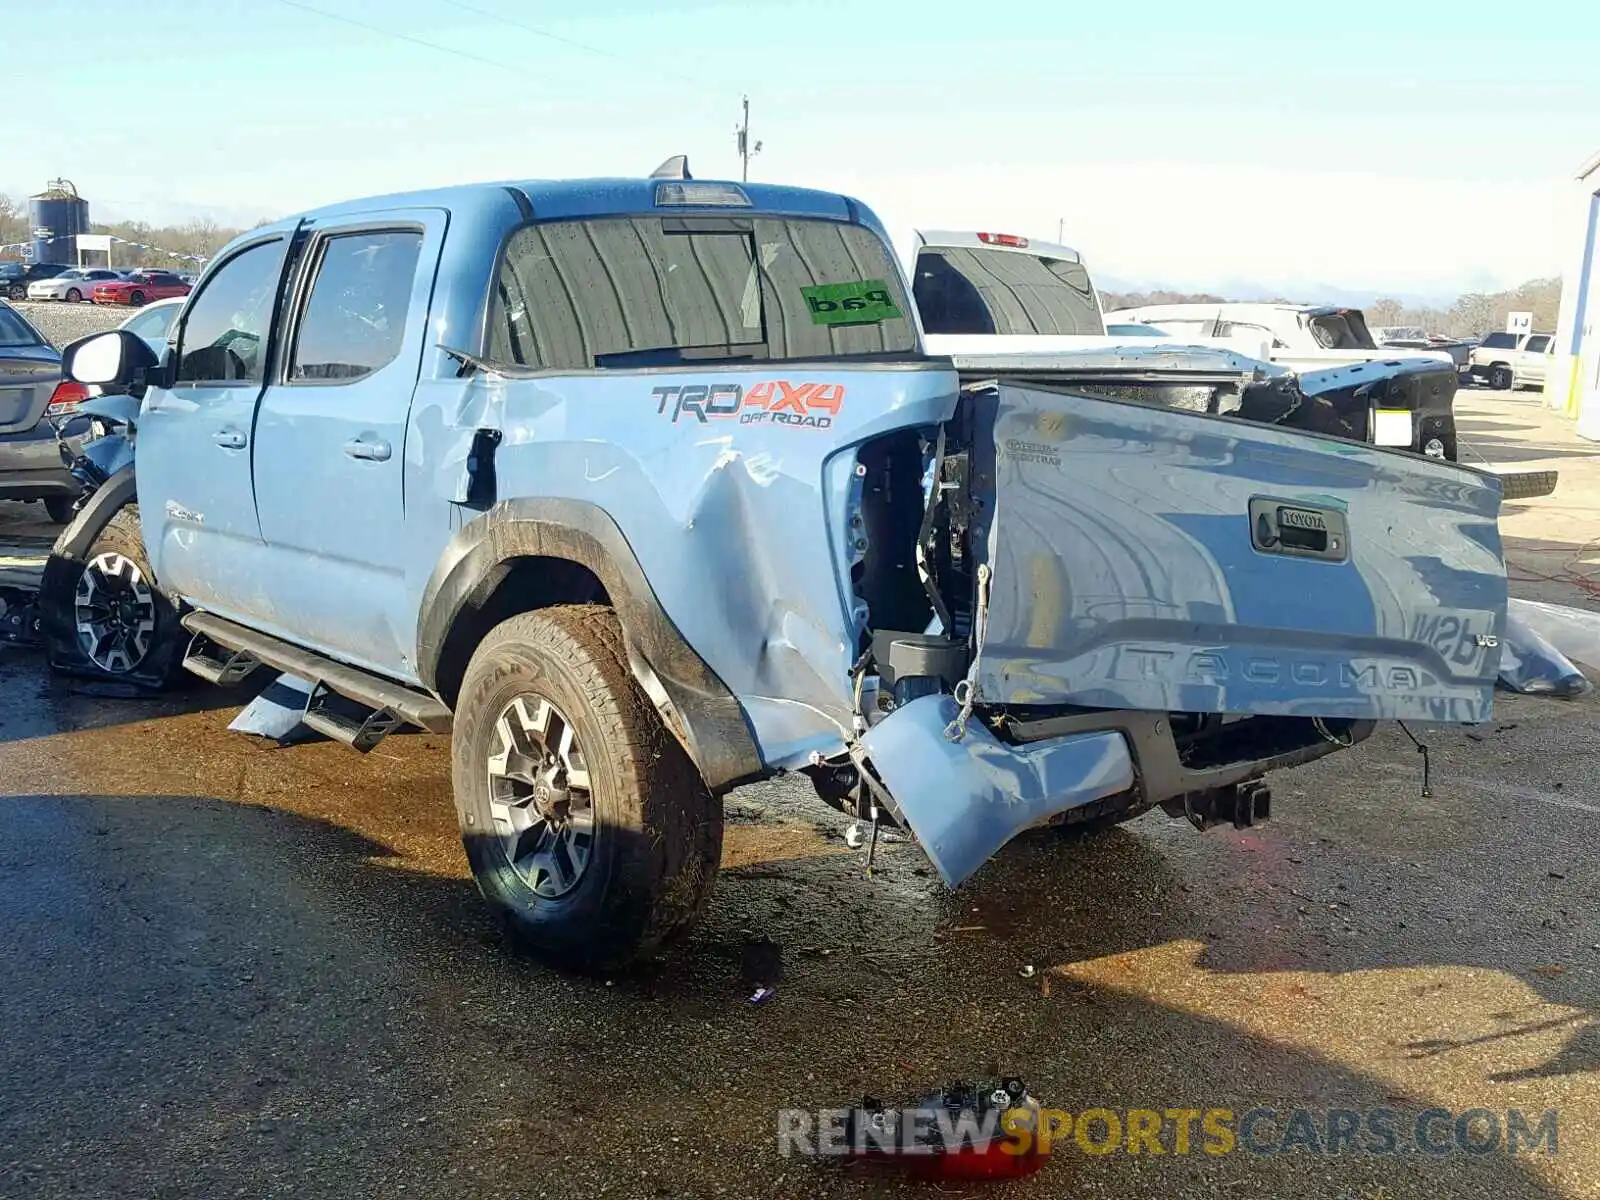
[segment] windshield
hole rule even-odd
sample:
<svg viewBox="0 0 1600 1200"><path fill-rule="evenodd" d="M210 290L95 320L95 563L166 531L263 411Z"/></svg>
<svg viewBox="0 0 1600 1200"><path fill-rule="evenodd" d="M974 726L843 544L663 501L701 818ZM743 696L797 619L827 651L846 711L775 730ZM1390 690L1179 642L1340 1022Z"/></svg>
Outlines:
<svg viewBox="0 0 1600 1200"><path fill-rule="evenodd" d="M1482 348L1499 349L1508 349L1515 348L1518 340L1518 335L1504 332L1496 332L1486 336L1481 343Z"/></svg>
<svg viewBox="0 0 1600 1200"><path fill-rule="evenodd" d="M13 348L38 345L43 344L42 340L22 318L13 310L7 307L0 306L0 348Z"/></svg>
<svg viewBox="0 0 1600 1200"><path fill-rule="evenodd" d="M1007 250L966 247L923 247L916 260L913 292L926 332L934 334L1037 335L1099 335L1106 332L1088 272L1080 262Z"/></svg>
<svg viewBox="0 0 1600 1200"><path fill-rule="evenodd" d="M915 353L916 333L901 280L881 238L864 227L820 220L749 217L651 217L545 222L518 229L507 243L490 316L490 354L493 360L554 369L637 367L688 362L753 361Z"/></svg>

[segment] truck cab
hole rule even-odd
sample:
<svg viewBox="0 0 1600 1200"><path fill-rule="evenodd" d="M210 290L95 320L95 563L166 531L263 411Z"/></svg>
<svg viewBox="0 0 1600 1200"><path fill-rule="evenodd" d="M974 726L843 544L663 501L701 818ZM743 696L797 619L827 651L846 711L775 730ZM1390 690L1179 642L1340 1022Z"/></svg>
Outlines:
<svg viewBox="0 0 1600 1200"><path fill-rule="evenodd" d="M478 886L514 937L561 961L607 970L687 928L706 901L720 854L722 794L739 782L804 771L823 800L860 820L900 825L956 886L1026 827L1126 819L1157 804L1200 825L1265 817L1268 774L1353 745L1381 719L1480 721L1488 715L1506 603L1493 476L1363 443L1288 374L1216 348L1110 346L973 366L928 351L908 284L872 211L855 199L807 189L695 179L669 162L655 177L466 186L337 204L249 232L216 256L177 318L161 355L128 330L69 346L65 370L82 384L118 390L137 443L134 464L103 481L59 542L43 590L55 663L159 686L182 669L220 683L278 671L305 684L304 726L364 750L403 724L451 733L455 805ZM1054 251L1041 269L1083 294L1076 310L1034 304L1010 263L987 264L1032 323L1094 328L1101 317L1080 265ZM926 244L932 258L983 253L980 245Z"/></svg>

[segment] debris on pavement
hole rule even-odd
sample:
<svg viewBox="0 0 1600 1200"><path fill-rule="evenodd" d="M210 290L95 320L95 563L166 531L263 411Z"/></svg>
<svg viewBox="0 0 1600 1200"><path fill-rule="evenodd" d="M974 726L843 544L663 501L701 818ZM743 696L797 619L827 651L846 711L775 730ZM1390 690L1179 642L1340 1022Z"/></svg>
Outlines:
<svg viewBox="0 0 1600 1200"><path fill-rule="evenodd" d="M278 678L261 691L255 699L241 711L228 727L230 731L271 738L282 744L314 739L320 736L301 723L313 685L311 681L287 674L280 674Z"/></svg>
<svg viewBox="0 0 1600 1200"><path fill-rule="evenodd" d="M1572 660L1577 659L1593 666L1600 665L1600 615L1562 606L1513 598L1509 600L1499 682L1508 689L1526 694L1554 696L1568 699L1587 694L1594 686Z"/></svg>

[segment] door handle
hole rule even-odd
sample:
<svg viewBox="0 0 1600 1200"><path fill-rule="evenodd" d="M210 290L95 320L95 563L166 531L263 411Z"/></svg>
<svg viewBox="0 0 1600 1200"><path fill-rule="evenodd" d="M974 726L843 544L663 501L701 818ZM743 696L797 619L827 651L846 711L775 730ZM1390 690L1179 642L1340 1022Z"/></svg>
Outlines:
<svg viewBox="0 0 1600 1200"><path fill-rule="evenodd" d="M380 439L371 441L360 439L352 439L344 444L344 453L351 458L372 461L388 461L392 452L389 442Z"/></svg>
<svg viewBox="0 0 1600 1200"><path fill-rule="evenodd" d="M236 430L223 429L212 433L212 440L221 447L231 449L243 449L247 443L246 435Z"/></svg>

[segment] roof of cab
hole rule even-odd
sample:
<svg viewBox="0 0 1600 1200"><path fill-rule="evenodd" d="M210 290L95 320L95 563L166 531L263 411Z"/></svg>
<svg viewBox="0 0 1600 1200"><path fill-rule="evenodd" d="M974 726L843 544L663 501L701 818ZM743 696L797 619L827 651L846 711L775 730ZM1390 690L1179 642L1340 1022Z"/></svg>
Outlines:
<svg viewBox="0 0 1600 1200"><path fill-rule="evenodd" d="M596 178L592 179L511 181L459 185L345 201L305 212L293 218L318 220L355 216L373 211L411 207L436 207L457 211L502 204L507 194L524 196L537 220L648 212L656 210L656 188L664 180L631 178ZM878 222L866 207L835 193L780 185L694 179L693 184L727 184L742 189L751 201L750 208L719 206L674 206L670 211L713 211L731 215L753 211L841 220L857 219L876 227Z"/></svg>

